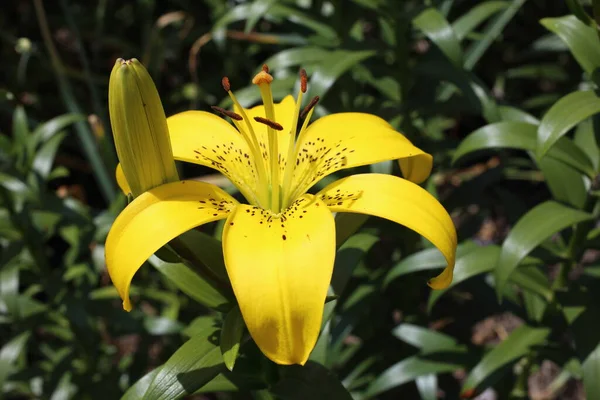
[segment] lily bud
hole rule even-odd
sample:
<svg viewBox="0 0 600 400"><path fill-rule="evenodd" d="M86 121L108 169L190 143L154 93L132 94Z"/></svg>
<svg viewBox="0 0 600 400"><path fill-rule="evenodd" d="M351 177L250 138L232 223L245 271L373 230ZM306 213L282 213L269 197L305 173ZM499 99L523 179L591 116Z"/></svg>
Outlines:
<svg viewBox="0 0 600 400"><path fill-rule="evenodd" d="M121 168L132 195L136 197L150 189L179 179L174 161L165 114L157 90L151 77L142 64L136 59L126 60L118 59L111 73L109 85L109 111L114 140Z"/></svg>

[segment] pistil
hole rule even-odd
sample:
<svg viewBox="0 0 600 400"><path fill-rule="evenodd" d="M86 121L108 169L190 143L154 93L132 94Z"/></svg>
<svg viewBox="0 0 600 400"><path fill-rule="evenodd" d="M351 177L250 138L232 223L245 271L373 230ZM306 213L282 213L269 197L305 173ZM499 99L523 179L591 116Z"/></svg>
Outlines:
<svg viewBox="0 0 600 400"><path fill-rule="evenodd" d="M280 188L279 165L279 153L277 133L273 127L267 125L269 148L270 171L271 183L271 210L277 213L280 211ZM265 110L266 120L275 121L275 115L273 99L270 85L273 78L268 72L268 68L265 64L262 71L253 78L252 83L258 85L260 90L261 96Z"/></svg>

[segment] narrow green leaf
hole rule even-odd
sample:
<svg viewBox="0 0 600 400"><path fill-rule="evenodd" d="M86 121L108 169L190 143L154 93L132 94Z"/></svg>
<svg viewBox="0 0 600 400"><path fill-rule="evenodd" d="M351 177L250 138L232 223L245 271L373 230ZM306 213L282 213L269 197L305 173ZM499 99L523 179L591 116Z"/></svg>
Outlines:
<svg viewBox="0 0 600 400"><path fill-rule="evenodd" d="M453 156L453 163L466 156L479 151L498 148L508 148L527 151L535 151L538 126L525 122L507 121L487 125L471 133L460 143ZM594 170L592 163L583 151L570 140L567 138L561 138L549 152L547 156L561 161L585 173L589 176L593 176Z"/></svg>
<svg viewBox="0 0 600 400"><path fill-rule="evenodd" d="M518 285L522 289L536 294L547 301L551 300L553 296L553 292L549 281L547 275L540 270L538 266L532 265L522 266L513 271L510 277L510 281Z"/></svg>
<svg viewBox="0 0 600 400"><path fill-rule="evenodd" d="M143 400L146 393L150 385L156 376L159 372L161 367L158 367L147 373L128 389L121 398L121 400Z"/></svg>
<svg viewBox="0 0 600 400"><path fill-rule="evenodd" d="M535 328L525 325L516 329L501 343L483 357L481 361L471 370L462 387L461 394L467 393L471 394L480 388L485 381L486 388L493 384L492 379L500 379L499 375L495 373L508 364L517 360L526 355L532 347L543 345L551 330L548 328Z"/></svg>
<svg viewBox="0 0 600 400"><path fill-rule="evenodd" d="M311 76L310 76L307 94L308 98L312 96L317 95L323 98L338 79L341 76L355 65L375 55L376 51L355 51L337 50L330 53L327 57L323 58L322 62L315 67Z"/></svg>
<svg viewBox="0 0 600 400"><path fill-rule="evenodd" d="M66 135L63 133L54 135L49 139L39 148L35 154L32 167L43 179L47 178L52 168L57 150L62 142Z"/></svg>
<svg viewBox="0 0 600 400"><path fill-rule="evenodd" d="M339 249L353 234L357 232L360 228L367 220L369 216L365 214L347 213L337 213L335 217L336 231L336 248Z"/></svg>
<svg viewBox="0 0 600 400"><path fill-rule="evenodd" d="M573 92L563 97L552 106L543 117L538 130L537 154L541 159L560 138L576 125L593 115L600 112L600 99L592 90ZM600 43L597 44L600 48Z"/></svg>
<svg viewBox="0 0 600 400"><path fill-rule="evenodd" d="M600 343L587 357L583 363L583 381L587 400L600 400Z"/></svg>
<svg viewBox="0 0 600 400"><path fill-rule="evenodd" d="M465 54L465 60L463 65L466 70L472 70L477 63L490 46L502 33L507 24L509 23L526 1L527 0L513 0L509 6L492 20L486 27L482 35L482 38L473 43L467 50Z"/></svg>
<svg viewBox="0 0 600 400"><path fill-rule="evenodd" d="M502 292L512 273L522 259L545 240L554 234L570 226L591 218L591 215L553 201L546 201L533 208L518 221L507 236L502 246L501 254L495 269L496 287L497 294L500 300Z"/></svg>
<svg viewBox="0 0 600 400"><path fill-rule="evenodd" d="M431 374L441 374L455 371L465 367L462 356L465 351L464 347L458 347L448 354L440 353L440 355L419 355L406 358L383 371L367 388L364 394L364 399L372 398L388 390L412 381L421 376Z"/></svg>
<svg viewBox="0 0 600 400"><path fill-rule="evenodd" d="M385 278L383 284L385 288L392 281L399 277L410 273L427 270L442 268L446 266L446 262L444 258L438 250L434 248L430 248L411 255L405 258L391 268ZM461 243L457 248L457 258L459 258L463 255L479 247L475 243L468 241L470 242Z"/></svg>
<svg viewBox="0 0 600 400"><path fill-rule="evenodd" d="M459 40L463 39L479 25L496 13L506 8L511 4L507 1L495 1L488 1L475 5L452 23L452 27L456 36Z"/></svg>
<svg viewBox="0 0 600 400"><path fill-rule="evenodd" d="M430 352L448 350L455 348L458 344L454 338L445 334L419 326L407 323L403 323L393 329L392 334L397 338L413 346L426 352Z"/></svg>
<svg viewBox="0 0 600 400"><path fill-rule="evenodd" d="M14 364L19 356L25 351L25 347L30 336L30 332L24 332L19 335L11 339L3 345L0 351L0 388L4 387L6 380L14 371L15 366Z"/></svg>
<svg viewBox="0 0 600 400"><path fill-rule="evenodd" d="M53 118L36 127L32 134L37 144L44 143L73 123L85 120L85 116L80 114L64 114Z"/></svg>
<svg viewBox="0 0 600 400"><path fill-rule="evenodd" d="M550 157L545 157L537 162L538 166L541 171L553 197L557 201L566 203L580 209L583 208L587 194L587 186L584 177L581 172L558 160Z"/></svg>
<svg viewBox="0 0 600 400"><path fill-rule="evenodd" d="M413 24L429 38L448 58L455 66L462 67L463 57L460 42L452 27L441 12L434 8L428 8L422 12L413 19Z"/></svg>
<svg viewBox="0 0 600 400"><path fill-rule="evenodd" d="M221 373L225 368L219 347L206 337L193 337L181 346L163 365L157 373L144 396L144 400L173 400L194 392Z"/></svg>
<svg viewBox="0 0 600 400"><path fill-rule="evenodd" d="M493 270L500 254L500 248L497 246L487 246L477 248L457 259L452 282L448 288L437 290L432 290L429 297L428 304L428 312L430 312L441 296L442 296L455 286L473 277Z"/></svg>
<svg viewBox="0 0 600 400"><path fill-rule="evenodd" d="M355 268L371 248L379 239L377 236L365 233L359 233L351 237L341 246L336 255L334 269L331 284L336 295L341 295L350 279Z"/></svg>
<svg viewBox="0 0 600 400"><path fill-rule="evenodd" d="M558 18L543 18L540 22L544 27L559 36L562 41L567 45L574 57L590 77L594 71L600 67L600 41L594 28L588 26L582 22L575 16L570 15Z"/></svg>
<svg viewBox="0 0 600 400"><path fill-rule="evenodd" d="M268 65L270 69L277 70L300 66L305 67L322 61L330 52L320 47L310 46L298 47L284 50L277 53L265 60L264 64Z"/></svg>
<svg viewBox="0 0 600 400"><path fill-rule="evenodd" d="M226 366L230 371L233 370L238 353L243 334L244 332L245 324L238 306L234 306L228 313L224 321L220 337L220 347L223 359Z"/></svg>
<svg viewBox="0 0 600 400"><path fill-rule="evenodd" d="M600 167L600 151L598 142L594 128L593 118L591 118L580 122L575 131L574 142L575 144L586 153L592 164L595 171L597 171Z"/></svg>
<svg viewBox="0 0 600 400"><path fill-rule="evenodd" d="M250 33L254 28L256 24L268 11L272 7L276 0L254 0L250 5L248 12L246 16L246 22L244 30L245 33Z"/></svg>
<svg viewBox="0 0 600 400"><path fill-rule="evenodd" d="M430 375L419 376L415 381L418 390L422 400L438 400L438 380L436 374L428 374Z"/></svg>
<svg viewBox="0 0 600 400"><path fill-rule="evenodd" d="M206 278L201 276L182 263L171 263L160 260L157 256L153 256L148 260L156 269L164 275L184 293L200 303L208 307L218 309L227 309L229 301L220 291L215 288L215 284Z"/></svg>
<svg viewBox="0 0 600 400"><path fill-rule="evenodd" d="M329 370L320 364L310 360L305 366L294 365L281 368L283 378L273 386L271 392L283 400L296 400L317 399L340 400L352 400L351 396L344 387L336 376Z"/></svg>

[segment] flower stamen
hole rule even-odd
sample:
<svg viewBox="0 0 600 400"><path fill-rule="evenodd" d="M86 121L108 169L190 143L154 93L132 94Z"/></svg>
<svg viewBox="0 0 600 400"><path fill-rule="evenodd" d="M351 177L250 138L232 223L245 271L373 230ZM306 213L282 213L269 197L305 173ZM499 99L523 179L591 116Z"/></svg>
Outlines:
<svg viewBox="0 0 600 400"><path fill-rule="evenodd" d="M236 113L217 106L211 106L212 109L217 112L234 120L238 121L243 120L243 117Z"/></svg>
<svg viewBox="0 0 600 400"><path fill-rule="evenodd" d="M259 187L257 195L259 198L262 205L267 204L268 200L268 194L266 190L267 186L267 170L261 155L260 146L258 140L251 123L245 111L232 92L230 82L228 77L223 77L221 83L223 88L228 94L234 105L240 113L248 130L244 129L243 125L236 119L232 118L234 124L240 133L244 138L248 144L253 156L255 167L257 171L259 183L258 186ZM259 189L264 188L264 190Z"/></svg>
<svg viewBox="0 0 600 400"><path fill-rule="evenodd" d="M283 126L278 123L274 121L272 121L266 118L260 117L256 116L258 117L254 117L254 120L276 130L281 131L284 129Z"/></svg>
<svg viewBox="0 0 600 400"><path fill-rule="evenodd" d="M300 119L304 119L309 112L314 108L320 99L319 96L315 96L315 98L314 96L306 107L305 107L300 115Z"/></svg>

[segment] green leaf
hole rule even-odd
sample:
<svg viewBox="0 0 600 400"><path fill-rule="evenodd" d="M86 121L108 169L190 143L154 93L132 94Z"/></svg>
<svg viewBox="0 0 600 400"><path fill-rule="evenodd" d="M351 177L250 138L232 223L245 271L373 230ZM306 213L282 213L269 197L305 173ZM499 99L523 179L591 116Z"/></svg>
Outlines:
<svg viewBox="0 0 600 400"><path fill-rule="evenodd" d="M143 400L146 393L152 382L156 376L159 372L161 367L159 367L147 373L128 389L121 398L121 400Z"/></svg>
<svg viewBox="0 0 600 400"><path fill-rule="evenodd" d="M271 70L277 70L300 66L304 67L321 62L330 52L320 47L310 46L300 47L287 49L279 52L265 60L264 64L268 65Z"/></svg>
<svg viewBox="0 0 600 400"><path fill-rule="evenodd" d="M366 222L369 217L367 214L347 213L337 213L335 217L336 231L336 248L339 249L352 235L358 231L362 225Z"/></svg>
<svg viewBox="0 0 600 400"><path fill-rule="evenodd" d="M600 345L598 345L588 356L583 363L583 381L587 400L600 400Z"/></svg>
<svg viewBox="0 0 600 400"><path fill-rule="evenodd" d="M463 57L460 42L451 26L443 15L436 8L428 8L413 19L413 24L427 36L448 58L455 66L462 67Z"/></svg>
<svg viewBox="0 0 600 400"><path fill-rule="evenodd" d="M185 328L183 329L182 333L189 337L200 336L207 337L211 336L217 332L219 328L217 321L214 316L209 315L205 315L196 318Z"/></svg>
<svg viewBox="0 0 600 400"><path fill-rule="evenodd" d="M566 43L574 57L584 70L591 76L595 69L600 68L600 41L594 28L589 27L574 16L571 15L558 18L543 18L540 22L544 27L559 36L562 41Z"/></svg>
<svg viewBox="0 0 600 400"><path fill-rule="evenodd" d="M223 359L226 366L229 370L233 370L238 353L243 334L244 332L245 324L238 306L234 306L228 313L223 323L223 327L221 331L220 340L220 347Z"/></svg>
<svg viewBox="0 0 600 400"><path fill-rule="evenodd" d="M510 3L507 1L495 1L488 1L475 5L452 23L452 27L456 36L459 40L463 39L479 25L494 14L508 7Z"/></svg>
<svg viewBox="0 0 600 400"><path fill-rule="evenodd" d="M507 236L502 246L501 254L495 269L496 287L497 294L500 300L503 289L513 271L523 259L528 254L545 240L554 234L570 226L591 218L591 215L553 201L546 201L533 208L518 221Z"/></svg>
<svg viewBox="0 0 600 400"><path fill-rule="evenodd" d="M176 250L178 255L192 262L193 265L199 263L205 266L223 282L229 282L229 280L225 266L221 241L207 234L195 229L192 229L179 236L175 242L171 242ZM178 243L181 243L185 246L177 246Z"/></svg>
<svg viewBox="0 0 600 400"><path fill-rule="evenodd" d="M144 396L144 400L173 400L194 392L221 373L225 368L219 347L206 337L193 337L181 346L163 365L157 373Z"/></svg>
<svg viewBox="0 0 600 400"><path fill-rule="evenodd" d="M359 233L351 237L341 246L336 255L334 269L331 284L336 295L341 295L350 279L355 268L371 248L379 239L377 236L365 233Z"/></svg>
<svg viewBox="0 0 600 400"><path fill-rule="evenodd" d="M586 153L592 164L595 171L597 171L600 167L600 151L594 128L593 118L590 118L579 123L575 132L574 141L575 144Z"/></svg>
<svg viewBox="0 0 600 400"><path fill-rule="evenodd" d="M307 98L317 95L323 98L338 79L342 75L355 65L375 55L376 51L355 51L337 50L330 53L327 57L323 58L322 62L315 67L312 74L309 78L309 82L307 94Z"/></svg>
<svg viewBox="0 0 600 400"><path fill-rule="evenodd" d="M527 151L535 151L538 126L526 122L506 121L487 125L471 133L460 143L453 156L453 163L466 156L478 151L499 148L508 148ZM561 161L585 173L591 177L594 173L594 168L591 162L584 152L570 140L567 138L561 138L549 152L547 156Z"/></svg>
<svg viewBox="0 0 600 400"><path fill-rule="evenodd" d="M565 0L567 5L572 13L581 21L585 24L593 27L595 23L593 19L589 16L583 7L579 0Z"/></svg>
<svg viewBox="0 0 600 400"><path fill-rule="evenodd" d="M563 97L554 104L543 117L538 130L537 154L539 158L543 157L554 145L560 138L576 125L593 115L600 112L600 99L592 90L573 92Z"/></svg>
<svg viewBox="0 0 600 400"><path fill-rule="evenodd" d="M510 277L510 281L518 285L522 289L536 294L547 301L551 300L553 296L553 292L550 285L547 275L540 270L538 266L532 265L523 266L523 265L513 271ZM543 264L540 260L537 265Z"/></svg>
<svg viewBox="0 0 600 400"><path fill-rule="evenodd" d="M166 277L184 293L196 301L208 307L222 310L227 309L230 302L228 298L223 295L220 291L215 288L214 283L198 274L182 263L171 263L160 260L157 256L152 256L149 260L150 264L154 266L158 271Z"/></svg>
<svg viewBox="0 0 600 400"><path fill-rule="evenodd" d="M526 1L527 0L513 0L507 8L493 19L485 28L480 39L476 41L467 49L463 66L467 70L472 70L473 68L485 53L489 47L504 31L507 24L509 23Z"/></svg>
<svg viewBox="0 0 600 400"><path fill-rule="evenodd" d="M57 150L65 137L64 133L60 134L56 134L46 141L36 152L33 161L32 167L43 179L47 178L52 168Z"/></svg>
<svg viewBox="0 0 600 400"><path fill-rule="evenodd" d="M538 166L541 171L554 199L558 201L567 203L579 209L583 208L587 194L587 188L584 176L577 170L562 162L550 157L545 157L538 161Z"/></svg>
<svg viewBox="0 0 600 400"><path fill-rule="evenodd" d="M70 125L77 122L83 121L86 119L84 115L78 114L65 114L53 118L37 126L32 134L36 144L45 143Z"/></svg>
<svg viewBox="0 0 600 400"><path fill-rule="evenodd" d="M411 255L405 258L391 268L385 278L383 284L384 288L388 286L390 282L401 276L411 273L420 271L443 268L447 264L444 258L438 250L434 248L430 248ZM468 241L457 246L457 258L479 247L476 243Z"/></svg>
<svg viewBox="0 0 600 400"><path fill-rule="evenodd" d="M272 7L276 0L256 0L251 3L246 16L246 22L244 30L246 34L250 33L254 28L256 24L268 11Z"/></svg>
<svg viewBox="0 0 600 400"><path fill-rule="evenodd" d="M517 108L504 105L502 105L497 107L500 117L502 121L516 121L523 122L535 125L539 125L539 120L530 114Z"/></svg>
<svg viewBox="0 0 600 400"><path fill-rule="evenodd" d="M15 363L18 357L25 352L25 347L30 336L30 332L24 332L19 335L11 339L3 345L0 351L0 388L3 388L7 379L14 371Z"/></svg>
<svg viewBox="0 0 600 400"><path fill-rule="evenodd" d="M302 366L295 365L280 368L283 378L273 386L271 392L283 400L329 399L330 400L352 400L352 398L336 376L329 370L320 364L309 360L306 365Z"/></svg>
<svg viewBox="0 0 600 400"><path fill-rule="evenodd" d="M419 326L407 323L403 323L393 329L392 334L397 338L417 348L427 352L450 350L454 348L458 345L457 341L452 337L442 333Z"/></svg>
<svg viewBox="0 0 600 400"><path fill-rule="evenodd" d="M496 265L501 249L497 246L486 246L477 248L463 256L458 258L456 262L453 279L449 287L438 290L432 290L428 302L428 312L430 312L441 296L442 296L454 287L462 282L480 274L492 271Z"/></svg>
<svg viewBox="0 0 600 400"><path fill-rule="evenodd" d="M462 387L461 394L465 396L466 392L470 395L481 387L484 382L486 387L493 385L492 379L498 379L501 377L497 374L498 370L528 354L532 347L543 345L551 330L548 328L535 328L525 325L523 325L514 330L506 339L485 355L479 363L471 370Z"/></svg>
<svg viewBox="0 0 600 400"><path fill-rule="evenodd" d="M415 380L419 377L430 374L438 374L452 372L465 367L462 355L467 351L462 347L458 347L448 354L442 353L438 355L433 354L429 355L419 355L406 358L383 371L367 388L363 398L371 398L393 388Z"/></svg>

